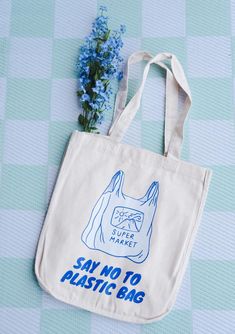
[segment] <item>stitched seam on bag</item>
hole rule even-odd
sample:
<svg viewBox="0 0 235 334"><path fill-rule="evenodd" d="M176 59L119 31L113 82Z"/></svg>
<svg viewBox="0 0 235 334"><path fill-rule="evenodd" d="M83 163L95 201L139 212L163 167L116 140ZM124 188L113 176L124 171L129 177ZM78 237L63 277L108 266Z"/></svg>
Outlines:
<svg viewBox="0 0 235 334"><path fill-rule="evenodd" d="M96 137L103 141L106 141L107 145L102 145L105 143L96 143L94 150L98 150L105 154L105 152L117 155L122 152L120 151L126 148L128 152L128 150L134 150L137 159L138 153L147 155L145 161L140 162L139 161L137 165L131 158L130 163L138 167L141 166L149 166L149 162L154 163L150 160L154 158L156 165L159 164L158 168L162 168L167 171L171 172L177 172L181 175L181 177L193 179L198 180L202 180L201 175L206 172L206 168L199 166L195 165L190 162L178 159L169 158L155 152L145 149L130 145L125 143L125 144L118 142L113 141L109 136L102 135L98 135L93 133L86 133L75 130L83 137L87 140L90 145L89 138ZM193 169L193 172L188 172L183 169ZM128 153L126 152L122 154L127 156L124 158L129 158ZM167 166L174 164L176 165L173 167ZM198 176L193 175L194 173L198 173ZM182 171L178 172L180 167ZM124 159L121 160L125 161Z"/></svg>
<svg viewBox="0 0 235 334"><path fill-rule="evenodd" d="M187 245L184 254L182 258L180 267L179 271L180 273L178 277L175 282L175 286L171 295L170 300L166 308L166 310L157 316L154 316L150 318L140 318L144 321L137 321L135 320L140 319L139 315L133 316L127 316L124 314L117 312L110 312L106 309L100 306L97 308L89 304L82 302L76 302L77 296L73 294L70 299L64 294L58 297L56 297L56 293L53 288L51 289L46 288L42 282L40 282L46 291L52 294L56 298L65 302L73 305L85 308L92 312L96 312L108 316L112 318L121 319L127 319L127 321L133 321L137 323L149 323L161 318L167 314L171 309L174 304L177 293L185 271L184 269L190 254L190 245L192 248L194 237L198 229L194 229L198 226L198 220L202 211L204 206L209 185L211 171L207 170L205 174L201 199L197 212L194 225L189 235Z"/></svg>
<svg viewBox="0 0 235 334"><path fill-rule="evenodd" d="M206 177L205 175L204 182L202 193L201 201L199 205L198 214L197 212L195 223L192 229L191 233L188 238L189 238L186 250L181 262L181 267L183 267L185 259L186 261L186 256L188 253L188 249L190 244L190 240L192 239L194 229L197 224L198 218L198 216L202 207L203 199L203 197L207 194L206 190L208 189L208 181L206 185ZM108 312L108 310L104 308L100 307L97 309L102 311L98 313L105 314L107 314L112 317L114 317L117 315L116 319L117 318L121 317L129 320L131 322L132 318L135 323L139 316L137 315L133 317L134 316L126 316L125 314ZM144 320L140 322L144 323L144 321L149 323L149 319L153 319L150 321L154 321L154 319L158 319L164 315L165 313L169 311L168 309L167 311L154 318L140 318ZM175 282L175 286L174 291L178 288L178 284L177 286L178 279L180 283L181 274L180 276ZM88 305L88 309L96 309L95 305L94 307ZM70 303L71 302L67 301L66 295L62 297L65 298L66 303ZM61 172L59 172L59 174L62 172L62 168L63 168L65 162L63 160L63 166L61 166ZM78 145L77 149L79 149L81 143L81 139L79 145ZM69 158L66 151L66 155L68 159L70 159ZM72 299L76 298L75 294ZM79 136L80 140L82 136ZM74 305L78 305L76 302ZM81 305L85 305L82 302ZM209 173L207 170L206 174ZM46 291L50 291L46 289L45 287ZM175 291L173 294L174 299L174 295ZM59 175L58 174L58 179L59 177ZM58 181L57 179L56 184ZM52 291L54 291L53 288ZM56 190L55 188L54 191Z"/></svg>
<svg viewBox="0 0 235 334"><path fill-rule="evenodd" d="M161 318L164 314L163 315L161 314L158 316L150 318L140 318L139 313L134 316L128 316L122 313L116 312L110 312L109 309L100 306L98 307L79 301L77 301L77 296L73 294L72 293L72 298L68 298L67 295L57 295L53 288L48 288L39 277L38 282L39 280L39 285L47 292L55 298L68 304L83 308L91 312L97 313L101 315L107 316L113 319L117 319L140 324L149 323ZM141 319L140 321L138 320Z"/></svg>
<svg viewBox="0 0 235 334"><path fill-rule="evenodd" d="M71 167L72 163L69 159L71 155L73 145L77 136L76 132L74 130L71 135L66 148L65 147L64 157L56 178L54 188L50 199L48 205L46 212L45 217L42 228L40 234L36 252L35 263L34 267L36 275L39 274L39 268L41 265L43 261L43 257L45 245L45 241L46 233L50 220L51 215L54 210L54 203L56 203L57 195L59 191L59 185L61 188L60 180L62 177L63 173L65 169L65 165L69 162ZM78 150L81 145L81 140L78 146L78 147ZM68 173L69 167L67 170L67 175ZM65 175L65 180L66 178L66 173Z"/></svg>
<svg viewBox="0 0 235 334"><path fill-rule="evenodd" d="M183 256L182 257L180 268L178 272L180 272L179 276L176 280L175 282L175 286L171 295L170 300L166 308L166 310L163 314L167 313L170 311L174 304L182 280L185 272L187 263L190 256L193 245L194 240L198 229L201 216L206 200L209 188L210 181L212 172L210 170L206 170L204 179L202 192L201 196L201 200L199 205L195 219L195 221L190 234L187 239L188 239L185 251Z"/></svg>

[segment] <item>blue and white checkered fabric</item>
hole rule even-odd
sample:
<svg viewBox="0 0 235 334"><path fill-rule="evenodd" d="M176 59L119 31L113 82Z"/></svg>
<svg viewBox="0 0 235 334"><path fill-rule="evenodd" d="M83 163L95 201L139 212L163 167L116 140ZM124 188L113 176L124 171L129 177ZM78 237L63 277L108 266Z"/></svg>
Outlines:
<svg viewBox="0 0 235 334"><path fill-rule="evenodd" d="M105 334L190 334L235 334L235 137L233 106L235 99L235 0L115 0L0 0L0 179L0 334ZM36 246L45 213L67 140L72 130L78 128L77 119L79 108L76 92L77 82L74 67L82 39L89 33L92 21L100 4L107 5L111 27L118 27L120 23L126 24L127 28L123 53L125 57L134 51L142 49L154 54L166 51L174 53L180 59L186 72L192 92L193 104L185 129L186 137L183 150L183 158L197 164L211 168L214 172L207 203L191 257L177 301L171 313L159 322L146 326L135 325L113 320L71 307L54 299L40 289L34 277L33 266ZM152 68L145 90L141 108L123 141L161 153L163 140L164 79L161 71ZM130 95L139 84L138 77L142 67L133 67L130 83ZM106 133L112 117L111 111L100 128L102 133Z"/></svg>

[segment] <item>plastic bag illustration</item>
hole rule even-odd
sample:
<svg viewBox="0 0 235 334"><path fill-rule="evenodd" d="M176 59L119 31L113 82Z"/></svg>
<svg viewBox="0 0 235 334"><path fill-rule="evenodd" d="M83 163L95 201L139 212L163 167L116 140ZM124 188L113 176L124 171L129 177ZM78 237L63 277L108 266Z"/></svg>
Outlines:
<svg viewBox="0 0 235 334"><path fill-rule="evenodd" d="M82 235L82 240L89 248L101 251L116 257L124 257L137 263L144 262L149 253L150 241L152 230L153 219L156 211L159 191L159 183L155 181L152 183L144 196L137 199L123 194L122 190L124 179L124 172L120 170L112 177L110 183L101 195L93 209L88 223Z"/></svg>

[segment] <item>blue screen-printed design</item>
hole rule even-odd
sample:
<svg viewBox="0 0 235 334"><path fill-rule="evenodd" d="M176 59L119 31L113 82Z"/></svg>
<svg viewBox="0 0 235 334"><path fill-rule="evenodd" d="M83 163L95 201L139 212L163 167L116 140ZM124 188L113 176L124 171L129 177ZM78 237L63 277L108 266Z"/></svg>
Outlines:
<svg viewBox="0 0 235 334"><path fill-rule="evenodd" d="M111 220L111 224L114 226L124 230L136 232L139 232L141 228L143 221L144 217L144 213L140 211L130 208L122 206L118 206L114 208Z"/></svg>
<svg viewBox="0 0 235 334"><path fill-rule="evenodd" d="M124 172L119 169L112 177L108 185L104 190L91 211L89 221L82 234L82 241L91 249L100 251L113 256L126 258L136 263L142 263L148 256L150 249L150 242L152 231L154 218L157 206L159 191L159 182L153 181L150 185L145 195L139 198L134 198L123 193L124 176Z"/></svg>

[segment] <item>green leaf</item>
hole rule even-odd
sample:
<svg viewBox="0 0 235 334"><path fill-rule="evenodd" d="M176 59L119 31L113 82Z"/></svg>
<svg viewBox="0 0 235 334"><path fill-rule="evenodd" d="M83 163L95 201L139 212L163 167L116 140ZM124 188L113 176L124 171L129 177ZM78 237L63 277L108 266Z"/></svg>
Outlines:
<svg viewBox="0 0 235 334"><path fill-rule="evenodd" d="M78 118L79 122L82 126L85 126L87 122L87 119L83 116L85 115L80 114Z"/></svg>
<svg viewBox="0 0 235 334"><path fill-rule="evenodd" d="M103 38L106 42L107 40L108 39L110 34L110 30L109 30L104 34Z"/></svg>
<svg viewBox="0 0 235 334"><path fill-rule="evenodd" d="M83 95L83 91L82 90L78 90L80 91L77 91L77 96L81 97Z"/></svg>
<svg viewBox="0 0 235 334"><path fill-rule="evenodd" d="M94 121L96 122L98 120L99 116L97 112L94 114Z"/></svg>
<svg viewBox="0 0 235 334"><path fill-rule="evenodd" d="M99 78L99 75L96 71L94 78L96 82Z"/></svg>

